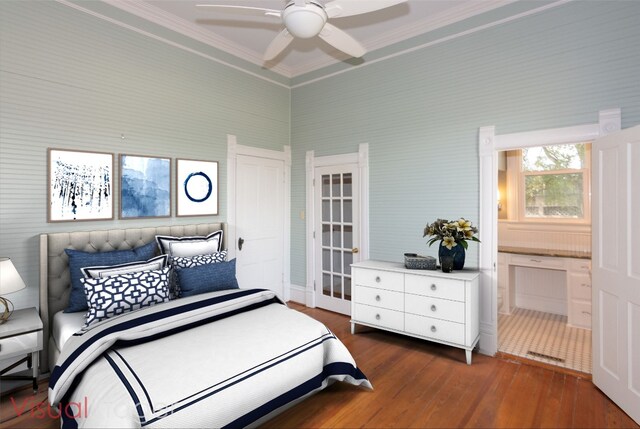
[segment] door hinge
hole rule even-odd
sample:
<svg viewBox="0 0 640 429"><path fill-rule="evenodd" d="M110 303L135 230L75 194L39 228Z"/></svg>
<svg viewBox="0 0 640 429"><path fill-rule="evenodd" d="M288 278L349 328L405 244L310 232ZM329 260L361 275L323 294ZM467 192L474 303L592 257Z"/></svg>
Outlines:
<svg viewBox="0 0 640 429"><path fill-rule="evenodd" d="M313 238L314 240L316 238L316 234L314 230L313 232Z"/></svg>
<svg viewBox="0 0 640 429"><path fill-rule="evenodd" d="M312 181L312 186L315 187L315 177Z"/></svg>
<svg viewBox="0 0 640 429"><path fill-rule="evenodd" d="M313 289L315 293L316 290L316 282L314 279L313 284Z"/></svg>

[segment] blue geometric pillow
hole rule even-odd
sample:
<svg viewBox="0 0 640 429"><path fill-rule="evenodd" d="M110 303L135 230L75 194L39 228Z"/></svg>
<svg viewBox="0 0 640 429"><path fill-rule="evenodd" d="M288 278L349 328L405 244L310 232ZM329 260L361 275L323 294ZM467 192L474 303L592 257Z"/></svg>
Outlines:
<svg viewBox="0 0 640 429"><path fill-rule="evenodd" d="M227 250L223 250L221 251L210 254L198 255L190 257L180 257L176 256L171 258L170 265L174 270L173 279L172 277L170 289L172 293L172 297L175 298L181 296L181 292L179 280L177 273L181 269L194 267L203 265L223 262L226 260Z"/></svg>
<svg viewBox="0 0 640 429"><path fill-rule="evenodd" d="M88 309L84 287L80 280L84 277L81 269L85 267L114 265L137 261L145 261L150 259L156 254L157 246L155 242L152 242L134 249L103 252L88 252L71 249L65 249L65 252L68 256L71 281L71 290L68 305L64 312L67 313L85 311Z"/></svg>
<svg viewBox="0 0 640 429"><path fill-rule="evenodd" d="M169 301L169 288L168 290L170 268L169 267L159 270L143 271L95 279L88 278L80 280L84 285L89 309L86 315L85 327L114 316L156 304Z"/></svg>
<svg viewBox="0 0 640 429"><path fill-rule="evenodd" d="M236 271L236 258L228 262L223 262L198 266L190 268L185 268L177 271L181 292L180 296L183 297L195 295L208 292L239 288L237 280L235 275Z"/></svg>

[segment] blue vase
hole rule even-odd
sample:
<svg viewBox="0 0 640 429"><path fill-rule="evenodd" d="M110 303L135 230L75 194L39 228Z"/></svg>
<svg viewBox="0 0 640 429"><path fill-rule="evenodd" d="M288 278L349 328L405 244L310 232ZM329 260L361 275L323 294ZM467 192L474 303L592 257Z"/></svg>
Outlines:
<svg viewBox="0 0 640 429"><path fill-rule="evenodd" d="M453 256L453 270L462 270L464 266L465 258L465 251L464 247L460 244L458 244L450 249L443 245L441 240L438 253L440 260L442 256ZM442 262L440 261L440 262L442 266Z"/></svg>

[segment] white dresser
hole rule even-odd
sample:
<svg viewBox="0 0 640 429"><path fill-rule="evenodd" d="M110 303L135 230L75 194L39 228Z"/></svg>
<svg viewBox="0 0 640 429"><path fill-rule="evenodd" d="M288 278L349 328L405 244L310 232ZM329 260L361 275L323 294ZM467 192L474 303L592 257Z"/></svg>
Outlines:
<svg viewBox="0 0 640 429"><path fill-rule="evenodd" d="M353 335L357 324L373 327L445 344L464 349L466 353L467 364L471 364L471 353L479 338L479 275L478 271L464 270L447 273L431 270L408 270L400 263L368 260L352 265L352 309L351 330Z"/></svg>

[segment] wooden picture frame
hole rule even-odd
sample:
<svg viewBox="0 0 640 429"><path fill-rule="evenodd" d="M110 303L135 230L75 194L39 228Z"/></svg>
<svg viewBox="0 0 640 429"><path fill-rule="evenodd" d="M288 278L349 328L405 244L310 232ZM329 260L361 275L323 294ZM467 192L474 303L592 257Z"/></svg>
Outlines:
<svg viewBox="0 0 640 429"><path fill-rule="evenodd" d="M47 223L62 222L108 220L114 220L113 186L114 154L101 152L48 148L47 153L47 183Z"/></svg>
<svg viewBox="0 0 640 429"><path fill-rule="evenodd" d="M119 154L119 181L120 185L119 194L119 219L157 218L171 217L171 199L172 195L171 178L171 158L146 156L142 155Z"/></svg>
<svg viewBox="0 0 640 429"><path fill-rule="evenodd" d="M176 216L180 217L193 216L218 215L219 206L218 202L219 198L219 170L217 161L204 161L185 159L176 159Z"/></svg>

